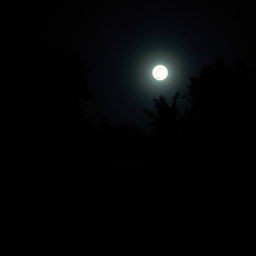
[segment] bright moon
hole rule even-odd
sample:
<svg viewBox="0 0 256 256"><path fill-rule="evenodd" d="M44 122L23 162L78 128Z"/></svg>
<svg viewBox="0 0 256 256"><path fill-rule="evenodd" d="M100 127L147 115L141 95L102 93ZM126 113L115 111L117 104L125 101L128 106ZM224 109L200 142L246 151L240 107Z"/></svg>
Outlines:
<svg viewBox="0 0 256 256"><path fill-rule="evenodd" d="M156 68L155 66L152 72L152 74L155 79L160 81L166 79L168 75L168 70L165 66L161 65L157 65Z"/></svg>

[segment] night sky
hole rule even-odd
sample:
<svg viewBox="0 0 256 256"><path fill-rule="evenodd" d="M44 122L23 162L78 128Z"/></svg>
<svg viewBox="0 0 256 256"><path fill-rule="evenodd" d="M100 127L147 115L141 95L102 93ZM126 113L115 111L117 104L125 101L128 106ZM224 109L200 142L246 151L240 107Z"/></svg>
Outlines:
<svg viewBox="0 0 256 256"><path fill-rule="evenodd" d="M178 1L168 1L156 3L152 1L134 3L130 1L126 4L111 6L106 5L103 11L96 6L92 7L91 13L95 13L89 24L93 24L92 29L92 38L82 40L81 47L82 55L90 60L92 71L90 75L90 84L95 92L106 114L116 120L126 121L134 123L143 123L146 119L141 110L142 107L151 107L153 98L163 94L169 101L176 91L183 92L190 77L197 74L204 65L213 63L217 57L222 57L231 61L242 56L242 49L241 26L236 18L238 14L232 9L214 5L204 6L183 3ZM151 70L158 63L166 64L170 71L169 79L160 84L152 79Z"/></svg>
<svg viewBox="0 0 256 256"><path fill-rule="evenodd" d="M228 63L244 56L244 44L243 9L239 6L232 6L212 1L204 4L181 1L126 1L121 3L107 2L102 3L85 1L87 3L73 4L49 5L45 3L38 4L38 6L17 8L13 25L15 29L10 34L19 41L25 42L25 45L34 47L39 46L46 49L54 47L70 53L79 52L81 58L90 71L88 74L89 88L96 98L89 104L93 115L100 118L104 113L111 121L142 125L144 128L148 121L141 109L144 107L152 109L153 105L153 99L163 95L170 101L175 92L184 92L190 77L198 75L202 67L214 63L218 57L224 58ZM170 75L166 81L159 83L152 78L151 71L155 64L164 64L168 67ZM22 22L17 24L18 19Z"/></svg>
<svg viewBox="0 0 256 256"><path fill-rule="evenodd" d="M225 3L221 1L162 1L94 1L69 2L39 1L31 4L8 2L3 9L3 43L1 59L3 66L1 80L0 118L3 138L1 155L7 168L0 168L1 209L4 234L6 250L2 255L16 255L24 253L34 255L90 255L151 255L158 256L167 255L182 256L194 254L200 256L247 255L248 243L254 249L254 239L248 239L248 232L255 232L255 220L248 224L248 216L255 219L255 182L255 165L251 165L249 177L246 173L248 162L242 159L243 152L247 152L245 130L249 127L250 135L255 135L256 124L255 113L255 46L254 9L243 1L239 3ZM160 82L153 79L152 68L160 63L169 69L169 78ZM175 98L176 92L181 94L179 98Z"/></svg>

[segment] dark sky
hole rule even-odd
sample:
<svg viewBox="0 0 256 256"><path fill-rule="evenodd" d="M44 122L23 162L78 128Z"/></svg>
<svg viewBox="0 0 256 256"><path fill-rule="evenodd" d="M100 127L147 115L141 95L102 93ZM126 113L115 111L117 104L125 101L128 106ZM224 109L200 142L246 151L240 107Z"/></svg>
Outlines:
<svg viewBox="0 0 256 256"><path fill-rule="evenodd" d="M191 76L198 75L200 70L204 65L214 63L217 57L222 57L229 61L234 60L244 55L244 34L242 20L243 16L241 7L226 5L213 1L207 1L207 5L189 1L133 1L109 2L85 1L81 4L48 4L44 2L32 7L23 6L12 12L16 18L12 21L17 31L11 31L19 40L23 40L28 46L52 47L61 48L68 52L79 51L83 60L90 70L88 76L89 86L96 97L91 104L94 113L104 113L115 122L126 122L145 126L147 119L141 109L143 107L151 108L153 104L153 98L163 95L170 99L176 91L184 91ZM164 82L160 83L152 80L151 71L155 64L165 64L169 69L169 78ZM19 25L15 24L20 20Z"/></svg>
<svg viewBox="0 0 256 256"><path fill-rule="evenodd" d="M91 28L93 37L89 39L89 53L87 47L83 47L83 40L81 48L85 56L89 56L93 71L90 77L90 83L97 93L98 98L107 114L119 120L141 123L145 121L141 108L151 106L153 98L162 94L170 99L175 91L184 89L190 76L197 75L203 65L213 63L218 56L232 60L241 54L240 50L241 36L240 25L236 17L236 10L214 5L205 6L193 5L188 6L180 1L134 2L129 1L129 4L123 4L115 7L106 5L103 11L93 7L91 12L96 14L91 19L89 24L96 24ZM158 63L165 64L169 67L170 77L165 83L154 82L151 76L152 67ZM88 43L85 37L84 46Z"/></svg>
<svg viewBox="0 0 256 256"><path fill-rule="evenodd" d="M67 111L62 119L63 100L59 100L56 93L48 97L49 88L57 81L56 91L63 80L53 80L39 98L40 89L31 91L31 86L41 86L51 75L41 80L35 76L44 72L35 72L26 87L26 79L31 72L26 70L33 62L18 68L23 64L23 60L16 61L20 55L15 53L28 48L39 48L46 52L51 48L61 49L68 54L78 53L89 70L88 77L89 89L96 95L89 105L93 114L103 113L113 121L139 125L144 128L149 120L142 111L142 107L153 108L153 99L162 95L170 100L176 91L184 92L191 76L197 76L204 65L214 63L219 56L230 62L241 57L253 64L256 56L254 35L255 29L250 21L254 14L254 7L248 14L243 7L244 1L236 6L210 1L202 5L193 1L150 1L84 1L78 4L73 1L68 3L43 0L31 4L8 2L8 7L2 9L4 19L3 26L12 44L1 49L7 56L7 76L2 76L3 87L9 87L7 93L0 93L1 99L7 106L7 118L3 118L4 135L3 152L8 164L5 171L4 192L8 197L4 206L8 216L12 216L13 225L7 229L8 253L14 240L14 247L35 248L30 244L40 245L48 251L59 248L64 256L69 252L68 247L79 250L85 247L83 242L88 240L93 250L101 253L111 249L117 255L127 254L139 244L146 248L145 254L149 251L162 252L166 249L174 251L177 247L187 249L177 255L193 251L198 253L203 245L202 255L216 249L216 255L228 255L235 250L244 253L246 246L239 250L240 244L247 246L245 214L240 214L246 207L242 191L248 191L242 181L247 168L240 168L237 177L232 167L236 164L237 145L244 141L239 127L244 125L243 119L247 113L243 108L244 87L237 105L224 124L215 121L222 120L229 109L225 109L223 115L215 117L215 110L211 115L215 118L199 127L204 114L199 113L198 131L197 123L190 139L170 136L169 125L152 136L147 140L130 132L116 131L116 136L109 135L107 129L101 129L108 134L95 139L87 125L77 123L77 114L73 120L75 124L71 124ZM169 69L169 77L163 84L152 80L151 71L155 64L165 64ZM41 116L38 100L44 100L44 95L61 105L60 111L54 116L56 109L53 103ZM26 230L30 235L20 239L20 230ZM15 228L23 226L13 220L25 220L24 229ZM38 226L35 219L44 220ZM46 225L56 219L56 225ZM73 102L73 95L66 98ZM216 126L220 130L211 133ZM126 137L133 140L127 144ZM144 254L134 250L133 254ZM187 126L194 128L194 122ZM240 217L242 224L236 222ZM234 130L229 128L235 123ZM251 98L255 103L254 93ZM214 128L207 127L214 123ZM20 80L22 72L26 73ZM216 114L221 113L218 107Z"/></svg>

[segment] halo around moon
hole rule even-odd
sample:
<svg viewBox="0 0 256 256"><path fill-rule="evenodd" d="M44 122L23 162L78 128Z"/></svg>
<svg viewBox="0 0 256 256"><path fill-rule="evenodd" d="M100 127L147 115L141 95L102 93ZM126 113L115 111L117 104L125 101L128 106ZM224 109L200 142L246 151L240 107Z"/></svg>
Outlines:
<svg viewBox="0 0 256 256"><path fill-rule="evenodd" d="M156 80L161 81L166 79L168 75L168 70L165 66L161 65L158 65L154 67L152 73L153 76Z"/></svg>

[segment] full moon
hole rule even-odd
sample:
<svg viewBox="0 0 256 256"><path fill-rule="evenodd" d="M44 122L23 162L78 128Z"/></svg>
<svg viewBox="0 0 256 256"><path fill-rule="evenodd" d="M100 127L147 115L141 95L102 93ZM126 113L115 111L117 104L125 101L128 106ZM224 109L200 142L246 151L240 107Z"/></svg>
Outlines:
<svg viewBox="0 0 256 256"><path fill-rule="evenodd" d="M153 77L157 80L159 81L164 80L167 78L168 74L168 70L165 66L161 65L156 65L158 66L155 66L152 72Z"/></svg>

